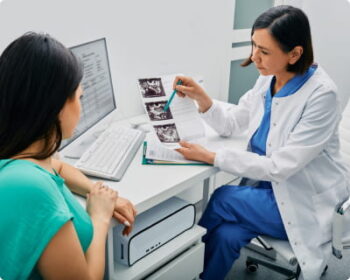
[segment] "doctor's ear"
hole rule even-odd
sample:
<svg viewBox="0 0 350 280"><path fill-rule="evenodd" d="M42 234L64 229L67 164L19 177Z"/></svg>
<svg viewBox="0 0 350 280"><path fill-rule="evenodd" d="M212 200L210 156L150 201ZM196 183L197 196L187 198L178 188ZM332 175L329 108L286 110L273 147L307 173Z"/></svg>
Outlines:
<svg viewBox="0 0 350 280"><path fill-rule="evenodd" d="M303 53L303 47L301 46L297 46L293 48L289 53L289 64L292 65L293 65L299 60Z"/></svg>

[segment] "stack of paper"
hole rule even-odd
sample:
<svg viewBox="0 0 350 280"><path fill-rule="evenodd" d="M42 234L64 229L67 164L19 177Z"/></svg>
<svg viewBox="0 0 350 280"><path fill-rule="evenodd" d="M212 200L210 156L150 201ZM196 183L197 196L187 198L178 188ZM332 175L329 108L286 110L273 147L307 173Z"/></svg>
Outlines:
<svg viewBox="0 0 350 280"><path fill-rule="evenodd" d="M179 141L182 140L199 144L212 151L216 151L218 148L222 148L224 141L215 133L209 137L205 133L209 128L205 125L198 112L197 106L193 100L187 97L183 98L175 96L168 110L164 112L164 107L173 91L173 83L176 76L181 76L181 74L170 75L150 78L143 78L138 80L138 83L144 107L154 132L147 136L147 142L144 143L143 164L190 165L209 165L202 162L186 160L176 149L180 148Z"/></svg>
<svg viewBox="0 0 350 280"><path fill-rule="evenodd" d="M170 149L159 144L154 141L148 141L144 143L142 164L148 164L171 165L209 165L202 162L187 160L179 153L174 149Z"/></svg>

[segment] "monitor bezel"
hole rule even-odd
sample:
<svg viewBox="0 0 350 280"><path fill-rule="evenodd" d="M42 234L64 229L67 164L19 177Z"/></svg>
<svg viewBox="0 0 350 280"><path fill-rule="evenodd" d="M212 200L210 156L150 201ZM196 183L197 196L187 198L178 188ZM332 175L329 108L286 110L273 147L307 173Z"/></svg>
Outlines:
<svg viewBox="0 0 350 280"><path fill-rule="evenodd" d="M109 56L107 45L107 41L105 37L103 37L98 39L90 41L77 45L68 48L72 51L73 49L97 42L102 41L104 42L105 51L106 53L107 65L109 69L109 75L111 86L113 101L114 108L113 109L102 116L97 120L91 124L88 128L77 135L74 135L75 138L64 145L60 144L59 151L60 151L69 146L77 140L93 127L117 109L116 98L115 98L113 82L111 73L111 69L110 65ZM63 139L61 140L65 140L67 139Z"/></svg>

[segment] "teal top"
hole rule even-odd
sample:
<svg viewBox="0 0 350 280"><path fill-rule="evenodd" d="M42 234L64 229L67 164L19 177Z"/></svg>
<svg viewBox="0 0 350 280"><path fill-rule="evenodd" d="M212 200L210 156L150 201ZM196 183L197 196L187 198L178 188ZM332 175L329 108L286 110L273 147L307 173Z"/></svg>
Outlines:
<svg viewBox="0 0 350 280"><path fill-rule="evenodd" d="M56 172L56 175L52 174L35 163L25 160L0 160L0 277L6 280L19 279L41 279L41 278L36 268L36 264L47 245L53 237L66 222L72 220L84 253L90 245L93 235L93 229L91 219L87 213L74 197L70 191L66 186L63 179Z"/></svg>

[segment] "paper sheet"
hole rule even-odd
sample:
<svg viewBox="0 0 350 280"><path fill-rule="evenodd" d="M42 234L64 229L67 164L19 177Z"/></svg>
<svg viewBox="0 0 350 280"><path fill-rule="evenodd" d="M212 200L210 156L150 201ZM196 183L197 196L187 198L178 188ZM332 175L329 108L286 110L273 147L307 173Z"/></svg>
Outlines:
<svg viewBox="0 0 350 280"><path fill-rule="evenodd" d="M196 161L186 160L182 155L173 149L172 149L160 144L158 140L153 137L147 137L147 143L146 158L149 159L157 160L170 161L180 163L199 163ZM216 137L213 139L200 138L190 142L193 143L199 144L208 149L215 152L219 149L225 147L225 142L220 138Z"/></svg>
<svg viewBox="0 0 350 280"><path fill-rule="evenodd" d="M185 163L196 163L196 161L193 161L187 160L179 153L173 149L167 148L166 146L162 145L157 141L148 140L147 143L146 158L149 159L158 160L169 161Z"/></svg>
<svg viewBox="0 0 350 280"><path fill-rule="evenodd" d="M161 143L167 147L173 149L180 147L178 143L180 140L191 141L205 136L205 131L204 126L198 112L197 106L193 100L189 98L182 98L178 96L175 96L168 110L164 113L163 109L173 91L173 82L176 76L181 74L170 75L150 78L143 78L138 80L138 84L140 91L144 107L156 135Z"/></svg>

